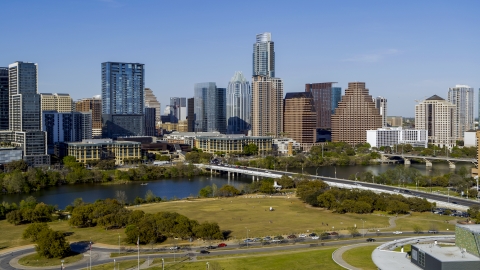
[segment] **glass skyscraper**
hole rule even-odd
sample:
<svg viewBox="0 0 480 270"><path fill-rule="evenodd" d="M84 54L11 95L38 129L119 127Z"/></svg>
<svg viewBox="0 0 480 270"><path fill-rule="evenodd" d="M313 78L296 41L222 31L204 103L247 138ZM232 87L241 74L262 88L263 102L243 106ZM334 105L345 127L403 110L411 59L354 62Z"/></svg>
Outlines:
<svg viewBox="0 0 480 270"><path fill-rule="evenodd" d="M194 86L194 103L195 125L195 131L208 132L217 131L221 133L226 133L226 88L217 88L215 82L207 82L205 83L196 83Z"/></svg>
<svg viewBox="0 0 480 270"><path fill-rule="evenodd" d="M253 46L253 71L252 76L260 76L275 77L275 60L274 43L271 39L271 33L265 32L266 33L256 34L256 42Z"/></svg>
<svg viewBox="0 0 480 270"><path fill-rule="evenodd" d="M338 106L338 104L341 100L341 96L342 92L341 87L332 87L331 90L331 98L332 102L331 107L331 114L333 115L335 112L335 110Z"/></svg>
<svg viewBox="0 0 480 270"><path fill-rule="evenodd" d="M230 81L227 88L227 95L226 102L227 110L226 114L227 120L227 134L246 134L250 128L251 106L251 99L252 97L250 85L241 72L235 72L235 74Z"/></svg>
<svg viewBox="0 0 480 270"><path fill-rule="evenodd" d="M0 130L8 130L9 128L9 97L8 68L6 67L0 67Z"/></svg>
<svg viewBox="0 0 480 270"><path fill-rule="evenodd" d="M103 131L104 137L113 138L124 136L144 136L144 64L134 63L104 62L102 65L102 113Z"/></svg>

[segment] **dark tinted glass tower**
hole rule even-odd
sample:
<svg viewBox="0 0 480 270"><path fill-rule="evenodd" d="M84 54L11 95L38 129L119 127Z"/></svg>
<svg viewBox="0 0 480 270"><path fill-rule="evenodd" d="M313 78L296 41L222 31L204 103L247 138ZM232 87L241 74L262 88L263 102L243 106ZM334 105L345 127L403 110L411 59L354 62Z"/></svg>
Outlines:
<svg viewBox="0 0 480 270"><path fill-rule="evenodd" d="M9 128L9 97L8 68L6 67L0 67L0 130L8 130Z"/></svg>
<svg viewBox="0 0 480 270"><path fill-rule="evenodd" d="M140 136L144 135L144 64L134 63L106 62L102 64L102 113L103 131L104 137L115 138L123 136Z"/></svg>
<svg viewBox="0 0 480 270"><path fill-rule="evenodd" d="M194 97L195 127L195 131L199 131L208 132L217 131L221 133L226 133L226 88L217 88L215 82L208 82L206 83L197 83L194 87Z"/></svg>

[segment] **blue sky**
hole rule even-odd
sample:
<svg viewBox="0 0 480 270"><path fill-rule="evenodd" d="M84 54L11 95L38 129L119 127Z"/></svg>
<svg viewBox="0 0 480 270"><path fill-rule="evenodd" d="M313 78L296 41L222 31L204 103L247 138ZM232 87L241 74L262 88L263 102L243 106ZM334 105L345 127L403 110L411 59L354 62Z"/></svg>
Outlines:
<svg viewBox="0 0 480 270"><path fill-rule="evenodd" d="M146 87L151 88L164 107L172 96L193 97L193 83L213 81L220 87L225 87L235 71L243 71L247 78L251 77L252 47L257 33L271 31L276 53L276 76L284 79L284 93L304 91L304 83L335 81L344 89L350 81L365 81L373 96L385 96L388 100L388 115L414 116L415 101L436 94L445 98L449 88L459 84L466 84L478 89L480 85L480 29L480 1L300 1L220 1L197 0L151 1L103 0L33 1L4 1L0 3L3 25L3 33L0 45L0 66L6 66L16 60L39 63L39 92L68 93L76 100L101 93L101 63L107 61L135 62L144 63L146 71Z"/></svg>

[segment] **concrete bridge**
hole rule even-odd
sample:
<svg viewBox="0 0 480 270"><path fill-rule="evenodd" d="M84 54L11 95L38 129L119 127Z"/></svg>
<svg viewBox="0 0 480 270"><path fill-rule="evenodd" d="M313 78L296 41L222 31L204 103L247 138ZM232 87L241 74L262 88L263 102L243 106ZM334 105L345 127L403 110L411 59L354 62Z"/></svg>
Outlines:
<svg viewBox="0 0 480 270"><path fill-rule="evenodd" d="M425 162L427 167L431 167L432 165L432 160L441 160L446 161L449 163L449 167L452 169L456 168L455 167L455 162L463 162L472 163L476 165L476 167L478 162L476 158L456 158L445 156L447 157L441 156L423 156L404 154L382 154L382 159L387 159L391 157L400 157L405 160L404 161L405 166L406 165L410 165L411 163L411 159L423 159Z"/></svg>
<svg viewBox="0 0 480 270"><path fill-rule="evenodd" d="M237 178L241 175L251 175L253 181L258 180L262 178L281 178L283 175L277 172L273 173L268 170L264 169L260 169L233 165L215 165L209 164L211 165L201 164L195 164L197 167L210 170L212 175L214 171L221 172L227 172L228 176L228 179L237 177Z"/></svg>

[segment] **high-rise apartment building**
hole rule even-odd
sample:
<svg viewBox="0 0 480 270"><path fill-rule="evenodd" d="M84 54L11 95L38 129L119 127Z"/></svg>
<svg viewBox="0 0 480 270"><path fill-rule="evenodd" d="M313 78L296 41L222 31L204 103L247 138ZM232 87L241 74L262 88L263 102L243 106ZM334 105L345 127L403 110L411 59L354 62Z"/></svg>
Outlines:
<svg viewBox="0 0 480 270"><path fill-rule="evenodd" d="M332 87L331 94L331 98L332 102L331 107L331 113L332 115L335 113L335 109L338 107L338 103L341 101L342 91L341 87Z"/></svg>
<svg viewBox="0 0 480 270"><path fill-rule="evenodd" d="M235 72L235 74L230 81L227 88L227 96L226 101L227 105L227 134L247 134L250 128L251 116L251 100L252 98L250 85L241 72Z"/></svg>
<svg viewBox="0 0 480 270"><path fill-rule="evenodd" d="M144 64L134 63L104 62L102 65L102 110L103 136L109 138L114 138L126 136L144 136Z"/></svg>
<svg viewBox="0 0 480 270"><path fill-rule="evenodd" d="M284 102L284 124L283 131L287 137L292 139L300 143L312 143L316 142L316 114L313 96L311 92L298 92L296 93L287 93Z"/></svg>
<svg viewBox="0 0 480 270"><path fill-rule="evenodd" d="M9 85L8 68L6 67L0 67L0 130L8 130L9 128Z"/></svg>
<svg viewBox="0 0 480 270"><path fill-rule="evenodd" d="M332 85L336 82L327 82L323 83L314 83L305 85L305 92L311 92L314 99L315 108L316 114L317 128L326 129L331 129L331 119L333 99L332 90Z"/></svg>
<svg viewBox="0 0 480 270"><path fill-rule="evenodd" d="M332 117L332 142L345 142L354 145L366 142L366 131L377 129L382 127L382 119L379 110L376 108L372 98L369 94L369 90L365 88L365 82L350 82L347 89Z"/></svg>
<svg viewBox="0 0 480 270"><path fill-rule="evenodd" d="M73 106L73 101L69 94L53 93L55 94L49 93L42 93L40 94L41 100L41 110L44 111L50 111L54 110L60 112L72 112Z"/></svg>
<svg viewBox="0 0 480 270"><path fill-rule="evenodd" d="M145 103L145 107L151 108L155 108L156 109L155 120L156 126L160 122L161 116L161 105L158 101L152 90L149 88L145 88L144 95Z"/></svg>
<svg viewBox="0 0 480 270"><path fill-rule="evenodd" d="M195 113L194 98L188 98L187 103L187 131L190 132L195 132Z"/></svg>
<svg viewBox="0 0 480 270"><path fill-rule="evenodd" d="M184 97L171 97L170 100L171 119L170 122L173 123L178 123L179 121L183 121L187 119L187 109L186 98Z"/></svg>
<svg viewBox="0 0 480 270"><path fill-rule="evenodd" d="M253 46L253 76L260 76L275 77L275 60L274 43L271 39L271 33L265 32L266 33L256 34L256 42Z"/></svg>
<svg viewBox="0 0 480 270"><path fill-rule="evenodd" d="M36 166L46 165L50 164L50 157L46 152L46 133L41 130L41 126L40 95L38 94L37 71L37 64L18 61L9 65L8 74L9 72L9 130L0 132L0 141L6 141L22 149L23 153L23 158L29 165Z"/></svg>
<svg viewBox="0 0 480 270"><path fill-rule="evenodd" d="M382 117L382 127L386 127L387 125L387 99L383 97L380 96L373 99L374 103L375 101L375 106L378 110L379 109L380 114Z"/></svg>
<svg viewBox="0 0 480 270"><path fill-rule="evenodd" d="M427 130L429 143L437 145L441 147L445 146L450 147L455 146L458 132L457 131L458 124L457 123L458 118L457 115L457 109L455 105L434 94L433 96L421 102L415 106L415 128Z"/></svg>
<svg viewBox="0 0 480 270"><path fill-rule="evenodd" d="M474 123L474 89L466 85L456 85L455 87L449 88L448 97L448 101L455 105L457 110L456 117L457 117L456 124L457 125L456 130L457 134L454 136L459 139L463 140L465 132L475 128Z"/></svg>
<svg viewBox="0 0 480 270"><path fill-rule="evenodd" d="M92 138L102 138L102 101L100 95L96 95L95 97L78 100L75 104L75 110L78 112L91 112L91 122Z"/></svg>
<svg viewBox="0 0 480 270"><path fill-rule="evenodd" d="M195 106L194 110L195 114L195 131L209 132L216 131L222 133L226 133L226 88L217 88L215 82L207 82L205 83L196 83L194 86L194 102Z"/></svg>
<svg viewBox="0 0 480 270"><path fill-rule="evenodd" d="M252 105L251 112L252 116L251 121L252 136L279 136L283 129L283 79L264 76L254 76L252 82Z"/></svg>
<svg viewBox="0 0 480 270"><path fill-rule="evenodd" d="M54 147L55 143L68 142L74 142L81 141L85 139L92 139L92 116L91 112L59 112L55 110L51 111L42 111L42 130L46 132L48 150L46 151L50 154L54 154Z"/></svg>

